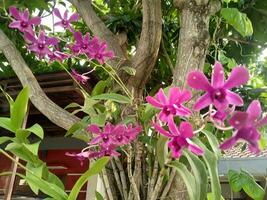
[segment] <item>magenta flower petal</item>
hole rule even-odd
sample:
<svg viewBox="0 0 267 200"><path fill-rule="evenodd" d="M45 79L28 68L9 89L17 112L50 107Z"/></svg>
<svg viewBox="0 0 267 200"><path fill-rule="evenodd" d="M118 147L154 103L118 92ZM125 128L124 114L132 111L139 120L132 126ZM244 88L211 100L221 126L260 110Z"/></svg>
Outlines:
<svg viewBox="0 0 267 200"><path fill-rule="evenodd" d="M99 127L99 126L96 125L96 124L92 124L87 127L87 131L89 131L93 133L99 134L101 131Z"/></svg>
<svg viewBox="0 0 267 200"><path fill-rule="evenodd" d="M27 9L23 12L22 17L22 18L24 21L28 21L29 19L29 11Z"/></svg>
<svg viewBox="0 0 267 200"><path fill-rule="evenodd" d="M201 109L206 107L210 105L211 103L212 105L212 100L209 93L206 93L198 99L194 105L193 109L197 111L201 110Z"/></svg>
<svg viewBox="0 0 267 200"><path fill-rule="evenodd" d="M166 97L162 88L160 88L158 94L157 92L156 96L159 100L161 102L164 104L168 104L168 101Z"/></svg>
<svg viewBox="0 0 267 200"><path fill-rule="evenodd" d="M92 145L93 145L98 143L102 141L102 138L103 137L99 136L94 138L88 143Z"/></svg>
<svg viewBox="0 0 267 200"><path fill-rule="evenodd" d="M201 90L208 91L212 90L212 88L206 77L203 73L203 72L198 71L194 71L190 73L189 74L187 78L188 85L193 88L197 90Z"/></svg>
<svg viewBox="0 0 267 200"><path fill-rule="evenodd" d="M153 124L153 127L161 134L167 137L171 138L174 136L167 131L157 124L155 124L157 123Z"/></svg>
<svg viewBox="0 0 267 200"><path fill-rule="evenodd" d="M225 83L224 86L225 89L229 89L233 88L237 86L239 86L246 83L249 79L249 74L248 70L244 67L235 67L232 71L229 77Z"/></svg>
<svg viewBox="0 0 267 200"><path fill-rule="evenodd" d="M55 16L56 16L60 19L62 19L62 17L58 8L54 8L53 12Z"/></svg>
<svg viewBox="0 0 267 200"><path fill-rule="evenodd" d="M69 19L70 22L74 22L79 20L79 14L77 13L75 13L71 15Z"/></svg>
<svg viewBox="0 0 267 200"><path fill-rule="evenodd" d="M152 97L151 96L147 96L146 99L147 102L153 106L157 108L161 108L164 106L162 104Z"/></svg>
<svg viewBox="0 0 267 200"><path fill-rule="evenodd" d="M229 104L233 105L242 106L243 104L243 100L239 95L235 93L230 91L231 90L227 90L226 93L226 100L227 100Z"/></svg>
<svg viewBox="0 0 267 200"><path fill-rule="evenodd" d="M168 121L168 125L169 129L173 136L179 136L180 134L180 133L177 127L174 122L173 118L170 118Z"/></svg>
<svg viewBox="0 0 267 200"><path fill-rule="evenodd" d="M20 29L20 26L21 22L19 21L14 21L9 24L9 28L15 28Z"/></svg>
<svg viewBox="0 0 267 200"><path fill-rule="evenodd" d="M66 20L67 20L68 16L68 12L67 9L64 13L63 19Z"/></svg>
<svg viewBox="0 0 267 200"><path fill-rule="evenodd" d="M192 114L191 110L188 108L180 104L176 109L176 115L181 116L188 116Z"/></svg>
<svg viewBox="0 0 267 200"><path fill-rule="evenodd" d="M41 22L41 18L37 16L38 17L34 17L31 19L29 21L30 24L39 25Z"/></svg>
<svg viewBox="0 0 267 200"><path fill-rule="evenodd" d="M193 137L193 130L192 125L188 122L183 122L185 121L181 122L179 129L181 135L185 138L189 138Z"/></svg>
<svg viewBox="0 0 267 200"><path fill-rule="evenodd" d="M12 16L18 20L22 19L21 18L20 14L17 8L16 8L12 6L10 7L9 8L9 12Z"/></svg>
<svg viewBox="0 0 267 200"><path fill-rule="evenodd" d="M232 137L228 139L221 144L220 147L222 150L225 150L233 147L237 141L235 137Z"/></svg>
<svg viewBox="0 0 267 200"><path fill-rule="evenodd" d="M233 127L237 129L241 129L242 127L246 126L248 117L248 114L246 112L242 112L238 111L229 119L229 124Z"/></svg>
<svg viewBox="0 0 267 200"><path fill-rule="evenodd" d="M184 103L182 102L189 101L192 97L192 93L188 90L183 90L183 92L182 90L178 100L179 103Z"/></svg>
<svg viewBox="0 0 267 200"><path fill-rule="evenodd" d="M25 39L33 43L37 42L37 40L33 35L28 32L25 32L24 35Z"/></svg>
<svg viewBox="0 0 267 200"><path fill-rule="evenodd" d="M214 68L211 81L211 85L215 88L219 88L223 86L224 84L224 71L221 63L217 61L216 61L214 65Z"/></svg>
<svg viewBox="0 0 267 200"><path fill-rule="evenodd" d="M258 128L263 126L267 124L267 114L266 116L262 118L262 119L257 122L255 126Z"/></svg>
<svg viewBox="0 0 267 200"><path fill-rule="evenodd" d="M189 145L188 144L188 149L193 153L200 156L204 154L204 152L202 148L192 142L191 140L187 139L187 141Z"/></svg>
<svg viewBox="0 0 267 200"><path fill-rule="evenodd" d="M248 108L246 112L250 115L250 120L255 121L253 120L257 120L260 116L262 111L261 108L260 102L257 100L253 100L255 101L252 101Z"/></svg>
<svg viewBox="0 0 267 200"><path fill-rule="evenodd" d="M173 104L176 103L177 99L179 99L180 95L181 95L180 93L180 89L177 87L171 87L169 90L169 104Z"/></svg>
<svg viewBox="0 0 267 200"><path fill-rule="evenodd" d="M49 37L51 38L47 38L46 42L48 45L52 45L56 46L58 43L58 39L54 37Z"/></svg>

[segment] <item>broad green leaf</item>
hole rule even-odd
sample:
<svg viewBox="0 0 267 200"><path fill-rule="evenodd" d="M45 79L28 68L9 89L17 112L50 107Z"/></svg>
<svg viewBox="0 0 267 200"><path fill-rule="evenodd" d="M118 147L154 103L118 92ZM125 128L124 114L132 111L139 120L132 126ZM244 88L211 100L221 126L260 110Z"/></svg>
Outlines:
<svg viewBox="0 0 267 200"><path fill-rule="evenodd" d="M196 181L194 177L189 171L186 166L178 161L172 161L169 165L170 167L174 167L181 176L184 181L185 185L186 185L189 197L190 200L194 200L199 199L196 196Z"/></svg>
<svg viewBox="0 0 267 200"><path fill-rule="evenodd" d="M183 152L189 163L192 171L194 175L196 182L196 196L197 196L199 200L202 200L206 198L207 194L208 179L206 178L208 177L206 168L203 162L195 155L192 152L184 150L186 151Z"/></svg>
<svg viewBox="0 0 267 200"><path fill-rule="evenodd" d="M37 176L33 176L35 175L28 177L21 174L17 173L20 177L24 179L29 183L36 185L38 185L40 190L41 191L45 194L46 194L56 200L66 200L68 196L65 192L65 191L60 188L56 185L52 183L46 181L42 179Z"/></svg>
<svg viewBox="0 0 267 200"><path fill-rule="evenodd" d="M77 197L83 185L87 182L88 178L101 172L102 170L108 162L109 161L109 157L104 157L99 159L93 163L92 167L85 172L77 181L73 187L69 195L68 200L73 200L77 199Z"/></svg>
<svg viewBox="0 0 267 200"><path fill-rule="evenodd" d="M73 102L75 103L71 103L64 108L64 109L73 108L81 108L82 106L77 103Z"/></svg>
<svg viewBox="0 0 267 200"><path fill-rule="evenodd" d="M27 168L34 173L34 176L36 176L40 178L42 178L43 168L43 164L42 164L38 166L37 166L33 164L28 162L26 165ZM29 185L32 191L37 195L38 195L39 189L39 185L37 185L31 182L28 182ZM32 178L36 178L31 176L33 176L33 174L31 173L28 172L30 171L26 171L26 177L29 178L29 177Z"/></svg>
<svg viewBox="0 0 267 200"><path fill-rule="evenodd" d="M72 125L70 129L69 129L65 135L66 136L68 136L74 134L76 132L82 131L87 125L87 124L81 121L78 122Z"/></svg>
<svg viewBox="0 0 267 200"><path fill-rule="evenodd" d="M156 151L156 158L158 161L161 168L163 168L165 164L165 162L167 158L168 153L168 149L167 144L168 138L164 137L165 136L160 135L158 141L157 140Z"/></svg>
<svg viewBox="0 0 267 200"><path fill-rule="evenodd" d="M31 152L35 155L38 156L38 152L39 146L41 142L42 141L39 141L31 144L27 144L23 143L22 145L25 147Z"/></svg>
<svg viewBox="0 0 267 200"><path fill-rule="evenodd" d="M133 76L136 74L136 69L131 67L122 67L123 70L130 75Z"/></svg>
<svg viewBox="0 0 267 200"><path fill-rule="evenodd" d="M213 200L212 197L212 193L208 193L207 196L207 200ZM220 200L225 200L222 195Z"/></svg>
<svg viewBox="0 0 267 200"><path fill-rule="evenodd" d="M26 139L30 136L31 132L25 129L17 129L15 134L17 139L21 142L26 142Z"/></svg>
<svg viewBox="0 0 267 200"><path fill-rule="evenodd" d="M16 129L11 123L11 119L6 117L0 117L0 127L4 128L5 129L10 131L11 132L15 133Z"/></svg>
<svg viewBox="0 0 267 200"><path fill-rule="evenodd" d="M104 200L104 197L97 191L95 191L96 200Z"/></svg>
<svg viewBox="0 0 267 200"><path fill-rule="evenodd" d="M54 174L50 172L47 166L44 166L43 171L43 176L42 178L50 183L52 183L56 185L62 189L63 190L65 190L65 187L61 180Z"/></svg>
<svg viewBox="0 0 267 200"><path fill-rule="evenodd" d="M44 132L42 127L38 124L35 124L29 128L25 129L31 132L32 133L33 133L40 138L43 139L44 135Z"/></svg>
<svg viewBox="0 0 267 200"><path fill-rule="evenodd" d="M130 97L129 99L127 96L119 95L121 94L111 93L104 93L106 94L102 94L91 97L91 99L96 100L109 100L120 103L124 103L128 104L131 103Z"/></svg>
<svg viewBox="0 0 267 200"><path fill-rule="evenodd" d="M92 124L96 124L102 127L105 125L106 119L106 115L103 113L101 113L97 115L96 116L91 118L91 122Z"/></svg>
<svg viewBox="0 0 267 200"><path fill-rule="evenodd" d="M215 154L215 155L217 158L218 159L220 157L221 153L220 149L218 148L219 146L218 140L217 140L216 136L209 131L208 131L204 129L204 130L201 131L207 138L212 149Z"/></svg>
<svg viewBox="0 0 267 200"><path fill-rule="evenodd" d="M201 147L204 151L204 155L202 156L208 169L211 185L212 195L212 199L215 200L220 200L221 194L221 187L218 174L218 157L215 153L210 151L198 138L194 138L194 142Z"/></svg>
<svg viewBox="0 0 267 200"><path fill-rule="evenodd" d="M11 118L10 116L11 121L11 125L16 129L21 128L26 114L28 105L29 91L28 87L25 87L19 94L16 99L11 109Z"/></svg>
<svg viewBox="0 0 267 200"><path fill-rule="evenodd" d="M0 145L12 139L11 137L3 136L1 137L0 138Z"/></svg>
<svg viewBox="0 0 267 200"><path fill-rule="evenodd" d="M247 36L251 36L253 33L253 29L251 21L249 19L246 14L241 12L236 8L222 8L221 11L221 16L225 19L227 23L234 27L243 37Z"/></svg>
<svg viewBox="0 0 267 200"><path fill-rule="evenodd" d="M97 81L99 82L95 85L91 94L93 96L99 95L104 93L105 89L108 85L108 82L107 81L99 80L101 81Z"/></svg>
<svg viewBox="0 0 267 200"><path fill-rule="evenodd" d="M94 108L95 104L99 103L97 102L99 101L94 100L90 97L88 97L86 96L84 101L84 105L82 110L91 117L95 116L97 114Z"/></svg>
<svg viewBox="0 0 267 200"><path fill-rule="evenodd" d="M247 172L248 171L241 170L241 172L240 172L233 170L229 170L228 173L228 178L231 188L234 192L238 192L242 189L244 190L247 195L256 200L263 200L264 198L265 193L263 188L259 185L256 182L252 175Z"/></svg>

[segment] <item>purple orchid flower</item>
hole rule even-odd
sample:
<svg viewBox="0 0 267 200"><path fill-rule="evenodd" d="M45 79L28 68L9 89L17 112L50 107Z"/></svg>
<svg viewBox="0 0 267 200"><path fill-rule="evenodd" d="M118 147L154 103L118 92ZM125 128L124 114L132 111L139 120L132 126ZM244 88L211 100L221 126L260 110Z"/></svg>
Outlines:
<svg viewBox="0 0 267 200"><path fill-rule="evenodd" d="M71 73L74 78L80 83L84 85L85 85L90 78L84 75L79 74L75 69L74 70L73 68Z"/></svg>
<svg viewBox="0 0 267 200"><path fill-rule="evenodd" d="M212 75L211 84L208 81L208 80L202 71L194 71L189 74L187 80L189 86L197 90L202 90L207 92L198 99L194 106L194 110L200 110L206 107L212 103L218 110L224 110L229 104L239 106L243 106L243 101L241 97L237 94L228 90L230 89L243 84L247 82L249 78L249 74L247 69L243 66L239 67L235 67L232 71L228 79L224 82L224 72L221 63L215 62L213 73Z"/></svg>
<svg viewBox="0 0 267 200"><path fill-rule="evenodd" d="M258 142L260 138L260 133L256 130L267 123L267 116L263 117L265 118L260 119L261 113L261 109L260 102L257 100L253 100L255 101L252 101L248 108L246 112L237 111L232 117L229 121L229 124L235 128L237 130L235 134L220 145L221 149L225 150L234 146L238 140L242 140L246 141L249 145L248 146L251 152L258 153L260 152L259 145L258 147Z"/></svg>
<svg viewBox="0 0 267 200"><path fill-rule="evenodd" d="M75 32L74 35L75 41L76 41L74 45L72 46L71 47L72 52L75 54L87 54L89 50L89 48L90 36L88 32L84 37L83 37L81 32Z"/></svg>
<svg viewBox="0 0 267 200"><path fill-rule="evenodd" d="M19 10L14 7L13 6L9 8L9 12L15 19L9 25L10 28L15 28L24 33L24 32L28 32L32 34L33 34L33 25L39 25L41 22L41 18L37 16L38 17L33 17L31 20L29 17L29 12L30 11L26 10L23 12L22 13L18 11Z"/></svg>
<svg viewBox="0 0 267 200"><path fill-rule="evenodd" d="M89 159L92 158L99 158L104 156L108 156L112 157L116 156L120 156L120 152L119 154L116 150L117 146L113 144L107 146L105 145L100 145L100 150L98 151L90 151L88 152L89 156L88 154Z"/></svg>
<svg viewBox="0 0 267 200"><path fill-rule="evenodd" d="M60 26L66 29L68 29L72 32L74 32L74 30L71 26L70 24L73 22L74 22L78 21L79 17L80 16L76 13L72 14L68 19L68 12L67 10L65 11L63 17L60 13L60 12L58 8L55 8L53 11L54 15L58 17L61 21L55 23L55 26Z"/></svg>
<svg viewBox="0 0 267 200"><path fill-rule="evenodd" d="M171 87L169 91L169 98L166 97L162 88L158 91L154 98L150 96L146 96L146 101L153 106L162 110L159 114L159 119L164 122L167 122L173 119L174 116L187 116L191 114L191 112L189 109L182 105L185 102L189 100L192 96L190 91L186 90L181 91L178 87Z"/></svg>
<svg viewBox="0 0 267 200"><path fill-rule="evenodd" d="M125 140L131 141L135 140L138 134L142 131L142 127L139 125L138 125L134 127L133 126L130 122L130 124L128 124L126 129L125 130L124 137L128 138Z"/></svg>
<svg viewBox="0 0 267 200"><path fill-rule="evenodd" d="M57 51L52 52L52 54L48 54L48 56L51 62L56 61L60 62L61 64L63 61L63 60L67 59L69 56L66 54L60 51L56 50Z"/></svg>
<svg viewBox="0 0 267 200"><path fill-rule="evenodd" d="M108 58L110 59L114 57L114 53L111 51L107 51L107 43L105 42L100 42L98 38L96 37L94 37L90 42L88 49L89 50L86 55L91 59L93 59L97 60L100 64L104 64L105 63L105 59Z"/></svg>
<svg viewBox="0 0 267 200"><path fill-rule="evenodd" d="M171 120L168 125L169 127L169 131L167 131L160 126L156 124L154 124L154 128L161 134L171 139L168 143L168 147L169 147L172 153L172 157L177 158L178 158L182 155L182 151L184 148L188 148L191 152L197 155L203 155L203 151L200 147L193 143L190 139L194 136L192 126L190 123L186 122L181 122L179 128L176 126L173 120Z"/></svg>
<svg viewBox="0 0 267 200"><path fill-rule="evenodd" d="M44 31L40 31L38 38L36 38L31 34L27 32L25 32L24 36L27 41L31 43L28 47L29 50L34 52L38 55L40 59L45 57L45 55L51 55L53 54L51 50L49 48L50 45L55 46L58 44L58 40L54 37L48 37L46 36Z"/></svg>

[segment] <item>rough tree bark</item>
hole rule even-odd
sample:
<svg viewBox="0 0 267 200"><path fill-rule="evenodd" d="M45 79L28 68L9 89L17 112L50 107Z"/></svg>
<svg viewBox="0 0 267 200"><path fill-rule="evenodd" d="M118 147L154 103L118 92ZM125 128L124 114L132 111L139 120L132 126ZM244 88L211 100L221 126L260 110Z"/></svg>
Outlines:
<svg viewBox="0 0 267 200"><path fill-rule="evenodd" d="M18 77L21 82L23 86L28 86L30 90L30 99L34 106L42 113L52 122L61 127L67 130L75 123L80 120L76 116L72 115L57 105L52 101L48 98L41 88L36 79L27 65L23 59L20 53L13 44L3 32L4 31L0 30L0 51L2 51L9 62L12 68Z"/></svg>

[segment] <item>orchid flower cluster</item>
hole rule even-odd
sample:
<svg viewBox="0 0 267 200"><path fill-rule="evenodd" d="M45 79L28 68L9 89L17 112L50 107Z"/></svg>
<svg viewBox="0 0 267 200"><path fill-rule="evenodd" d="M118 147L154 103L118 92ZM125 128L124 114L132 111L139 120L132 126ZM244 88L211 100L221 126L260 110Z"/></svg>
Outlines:
<svg viewBox="0 0 267 200"><path fill-rule="evenodd" d="M97 158L105 156L118 156L121 154L116 150L120 147L122 147L129 144L134 140L135 140L137 136L142 130L141 126L137 125L135 127L131 124L126 125L122 124L113 125L107 122L102 131L99 126L95 124L91 124L87 127L87 131L95 136L88 144L89 146L82 150L82 152L78 154L71 154L69 153L68 155L76 157L82 161L85 159Z"/></svg>
<svg viewBox="0 0 267 200"><path fill-rule="evenodd" d="M205 91L205 94L198 98L193 107L194 111L199 111L209 106L208 112L202 115L211 122L218 128L222 130L233 129L233 136L223 142L219 147L223 150L233 147L239 140L247 141L249 150L254 153L259 153L260 151L258 144L260 137L258 129L267 123L267 116L261 118L261 109L260 102L257 100L252 101L246 112L235 111L235 106L243 106L243 100L239 95L229 90L246 83L249 79L249 74L247 69L243 66L238 66L233 69L226 82L224 78L224 71L221 63L215 61L215 63L210 83L202 71L193 71L188 75L187 80L188 85L194 89L198 90ZM159 122L153 124L154 129L164 136L170 138L168 145L174 158L180 157L184 148L188 148L189 150L197 155L202 155L203 151L200 147L193 143L191 139L199 130L193 131L192 125L184 118L191 115L191 111L182 104L188 102L192 96L189 90L185 90L181 91L178 87L173 87L169 89L169 94L168 99L161 88L154 97L149 96L146 98L147 102L153 106L161 110L157 117ZM176 126L174 118L177 116L182 117L186 121L181 122L179 127ZM230 127L225 127L225 123L229 124ZM168 126L168 131L163 127ZM204 117L202 122L205 122Z"/></svg>
<svg viewBox="0 0 267 200"><path fill-rule="evenodd" d="M79 20L79 15L75 13L69 16L67 9L62 16L58 8L54 8L53 13L55 17L59 19L53 26L59 26L69 31L73 34L74 40L74 44L67 44L62 48L59 47L60 39L55 37L49 37L45 32L42 27L37 25L41 25L41 18L37 16L30 19L29 11L27 9L21 12L15 7L10 7L9 12L13 18L13 21L9 25L10 28L18 29L22 33L24 38L27 45L28 50L35 53L40 59L47 59L51 62L55 61L62 62L66 59L84 54L90 60L97 60L101 65L105 63L106 59L110 59L114 57L114 55L112 51L107 50L107 43L99 40L97 36L95 36L91 39L88 32L84 37L80 31L75 31L71 24ZM81 84L85 84L88 78L88 77L79 74L75 70L71 72L76 79L78 77L77 81L81 83ZM38 29L39 33L37 35Z"/></svg>

